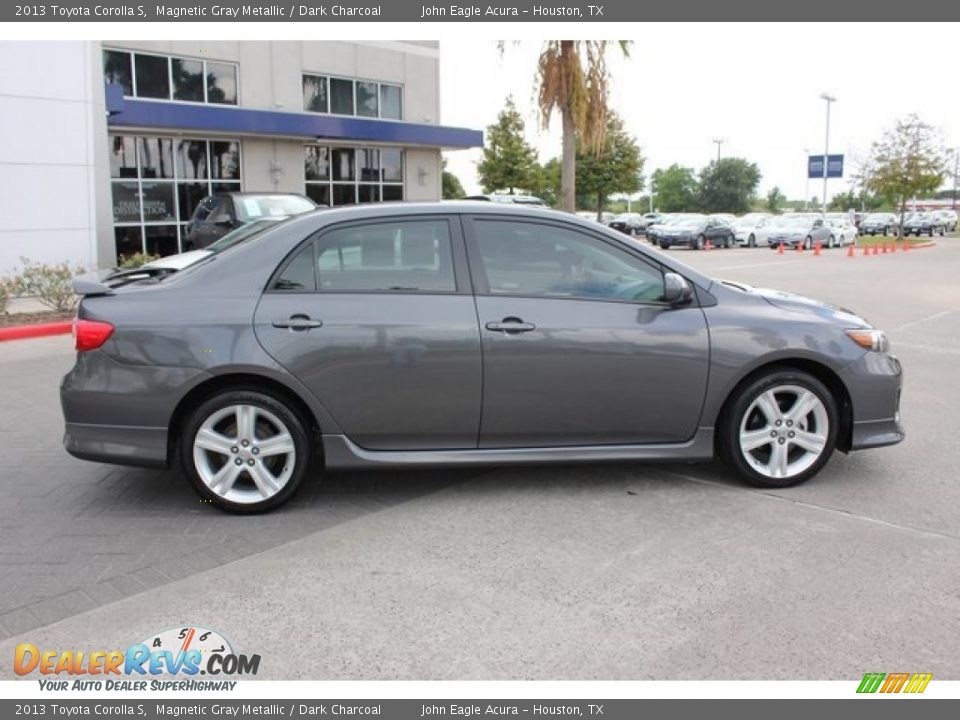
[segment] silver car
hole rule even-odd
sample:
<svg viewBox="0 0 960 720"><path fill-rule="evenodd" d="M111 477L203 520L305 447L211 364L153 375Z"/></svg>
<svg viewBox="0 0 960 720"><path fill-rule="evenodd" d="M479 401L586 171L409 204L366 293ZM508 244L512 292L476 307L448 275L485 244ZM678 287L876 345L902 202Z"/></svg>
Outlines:
<svg viewBox="0 0 960 720"><path fill-rule="evenodd" d="M490 203L409 204L332 209L291 218L172 274L111 287L109 282L78 279L77 358L61 385L66 451L85 460L158 466L178 463L203 498L231 511L258 511L281 505L315 467L349 469L620 461L707 461L718 455L750 484L781 488L805 481L821 470L834 450L849 451L899 443L904 437L899 414L901 367L882 333L851 312L794 295L718 281L613 230L557 212Z"/></svg>

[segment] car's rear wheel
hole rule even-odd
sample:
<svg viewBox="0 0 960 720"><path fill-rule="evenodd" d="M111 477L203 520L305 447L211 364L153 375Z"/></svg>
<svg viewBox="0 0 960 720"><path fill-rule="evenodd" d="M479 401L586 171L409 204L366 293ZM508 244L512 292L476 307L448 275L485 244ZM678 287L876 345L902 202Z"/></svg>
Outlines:
<svg viewBox="0 0 960 720"><path fill-rule="evenodd" d="M705 235L699 235L696 239L693 247L697 250L703 250L705 243Z"/></svg>
<svg viewBox="0 0 960 720"><path fill-rule="evenodd" d="M754 248L757 246L756 243L756 239L755 235L751 234L749 237L748 242L748 247Z"/></svg>
<svg viewBox="0 0 960 720"><path fill-rule="evenodd" d="M828 460L835 447L838 429L838 415L836 402L828 388L814 376L800 370L780 369L765 373L742 388L732 400L721 422L718 448L722 457L750 484L760 487L788 487L804 482L816 474Z"/></svg>
<svg viewBox="0 0 960 720"><path fill-rule="evenodd" d="M274 508L287 501L294 493L306 474L310 459L310 445L305 423L291 407L273 396L250 390L229 390L210 397L192 412L184 425L180 444L183 469L201 496L223 509L235 512L256 512Z"/></svg>
<svg viewBox="0 0 960 720"><path fill-rule="evenodd" d="M808 235L803 242L803 249L808 250L812 248L812 238Z"/></svg>

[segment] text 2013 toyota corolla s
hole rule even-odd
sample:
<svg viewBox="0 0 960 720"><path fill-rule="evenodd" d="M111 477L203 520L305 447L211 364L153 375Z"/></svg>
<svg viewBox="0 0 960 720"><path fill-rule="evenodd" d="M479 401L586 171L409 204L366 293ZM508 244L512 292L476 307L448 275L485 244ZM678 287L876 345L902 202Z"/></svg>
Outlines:
<svg viewBox="0 0 960 720"><path fill-rule="evenodd" d="M311 468L388 468L643 460L709 460L718 454L750 484L781 488L806 481L822 468L836 448L845 451L895 444L904 438L899 415L901 368L882 333L847 311L793 295L723 283L604 227L553 211L465 202L368 206L321 211L287 220L174 274L113 288L94 282L78 282L77 363L61 382L66 449L76 457L103 462L164 466L178 461L200 495L231 511L255 511L274 507L289 499Z"/></svg>

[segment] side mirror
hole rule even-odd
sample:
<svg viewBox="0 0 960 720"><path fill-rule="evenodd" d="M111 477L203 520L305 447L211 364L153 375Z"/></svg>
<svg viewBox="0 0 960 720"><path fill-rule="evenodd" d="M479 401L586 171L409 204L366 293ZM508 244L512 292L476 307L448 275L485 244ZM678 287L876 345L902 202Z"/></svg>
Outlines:
<svg viewBox="0 0 960 720"><path fill-rule="evenodd" d="M680 305L688 303L693 295L693 288L681 275L671 272L664 273L664 286L663 301L672 305Z"/></svg>

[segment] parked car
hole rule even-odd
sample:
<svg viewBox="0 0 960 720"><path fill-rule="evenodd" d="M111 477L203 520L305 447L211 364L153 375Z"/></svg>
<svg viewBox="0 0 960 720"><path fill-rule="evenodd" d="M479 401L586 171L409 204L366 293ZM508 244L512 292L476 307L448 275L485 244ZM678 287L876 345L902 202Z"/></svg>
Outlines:
<svg viewBox="0 0 960 720"><path fill-rule="evenodd" d="M707 461L718 452L749 484L779 488L802 483L819 472L832 454L899 443L904 436L899 413L901 367L882 332L851 312L799 296L718 281L603 226L545 210L477 203L414 203L341 208L294 217L162 280L144 281L115 288L81 277L73 285L82 298L75 324L76 363L60 383L67 452L88 460L163 467L177 462L202 498L231 511L262 511L287 501L313 468L352 469L652 460Z"/></svg>
<svg viewBox="0 0 960 720"><path fill-rule="evenodd" d="M468 196L462 199L469 200L514 204L529 206L544 207L547 205L540 197L529 195L498 193L493 194Z"/></svg>
<svg viewBox="0 0 960 720"><path fill-rule="evenodd" d="M899 225L899 219L894 213L871 213L864 218L859 227L861 235L870 235L870 236L895 234Z"/></svg>
<svg viewBox="0 0 960 720"><path fill-rule="evenodd" d="M957 230L958 216L957 211L950 209L945 209L943 210L934 211L934 213L940 220L943 224L946 232L953 232Z"/></svg>
<svg viewBox="0 0 960 720"><path fill-rule="evenodd" d="M715 247L731 248L735 242L733 228L723 219L701 216L689 216L661 230L658 234L658 244L662 249L667 250L674 246L685 246L699 250L705 248L708 241Z"/></svg>
<svg viewBox="0 0 960 720"><path fill-rule="evenodd" d="M770 248L775 249L781 244L787 247L794 248L800 245L805 249L811 249L818 240L823 245L832 247L835 241L834 229L824 223L821 217L810 214L797 214L782 217L768 235L768 244Z"/></svg>
<svg viewBox="0 0 960 720"><path fill-rule="evenodd" d="M657 223L663 217L661 213L652 212L643 214L642 219L642 228L645 230L650 226Z"/></svg>
<svg viewBox="0 0 960 720"><path fill-rule="evenodd" d="M231 231L249 222L265 217L287 217L304 213L317 208L316 202L300 194L267 192L230 192L214 194L203 199L195 210L187 227L183 250L199 250L209 246Z"/></svg>
<svg viewBox="0 0 960 720"><path fill-rule="evenodd" d="M246 240L267 228L285 219L284 216L259 218L235 229L204 249L189 251L156 259L136 268L120 268L107 275L105 279L111 287L153 277L158 278L181 270L212 255L216 254L238 243Z"/></svg>
<svg viewBox="0 0 960 720"><path fill-rule="evenodd" d="M768 213L749 213L735 219L733 226L736 241L740 244L750 247L756 247L760 244L766 244L766 230L774 216Z"/></svg>
<svg viewBox="0 0 960 720"><path fill-rule="evenodd" d="M644 234L643 215L631 213L624 213L614 217L608 224L608 226L623 233L632 236Z"/></svg>
<svg viewBox="0 0 960 720"><path fill-rule="evenodd" d="M856 226L846 214L828 214L826 218L826 224L832 229L832 233L825 245L829 249L837 246L843 247L849 244L855 244L858 237L858 230Z"/></svg>
<svg viewBox="0 0 960 720"><path fill-rule="evenodd" d="M918 236L926 234L932 237L936 234L943 236L946 232L946 226L943 219L933 212L914 212L904 220L903 232L904 236L908 236L912 234Z"/></svg>

